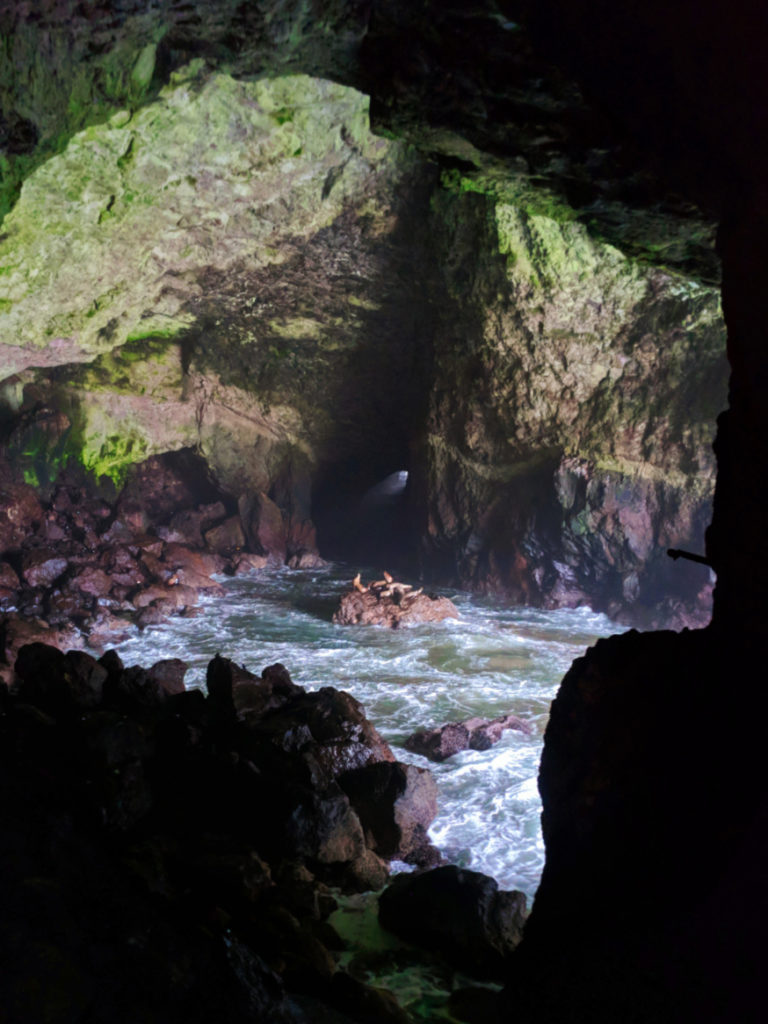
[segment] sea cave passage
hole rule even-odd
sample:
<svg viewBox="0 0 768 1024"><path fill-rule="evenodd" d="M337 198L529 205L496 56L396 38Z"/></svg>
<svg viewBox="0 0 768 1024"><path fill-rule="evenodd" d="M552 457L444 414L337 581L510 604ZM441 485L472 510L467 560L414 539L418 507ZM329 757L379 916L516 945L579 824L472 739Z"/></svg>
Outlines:
<svg viewBox="0 0 768 1024"><path fill-rule="evenodd" d="M383 464L376 460L355 459L333 466L322 476L313 496L312 517L317 527L319 548L325 558L379 568L387 568L411 575L417 571L416 532L410 499L408 468L392 468L392 462ZM405 458L400 458L400 466L405 465Z"/></svg>

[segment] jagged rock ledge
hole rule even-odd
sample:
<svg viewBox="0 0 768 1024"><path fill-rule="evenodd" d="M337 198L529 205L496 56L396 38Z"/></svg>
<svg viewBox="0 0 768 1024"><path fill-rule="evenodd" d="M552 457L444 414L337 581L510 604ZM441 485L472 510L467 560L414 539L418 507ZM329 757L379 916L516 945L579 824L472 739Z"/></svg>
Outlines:
<svg viewBox="0 0 768 1024"><path fill-rule="evenodd" d="M393 999L338 970L332 951L340 940L325 921L336 905L330 885L349 893L383 887L390 857L425 866L440 861L425 832L436 813L436 786L428 770L400 764L354 698L329 686L312 693L293 683L285 667L273 664L258 677L217 655L207 669L208 694L183 688L184 663L172 658L146 669L124 666L114 650L99 658L34 642L19 650L12 688L0 687L0 810L4 824L2 891L8 970L6 1000L15 1021L63 1020L63 1010L96 1022L159 1018L168 1021L325 1020L330 1006L350 1020L407 1021Z"/></svg>

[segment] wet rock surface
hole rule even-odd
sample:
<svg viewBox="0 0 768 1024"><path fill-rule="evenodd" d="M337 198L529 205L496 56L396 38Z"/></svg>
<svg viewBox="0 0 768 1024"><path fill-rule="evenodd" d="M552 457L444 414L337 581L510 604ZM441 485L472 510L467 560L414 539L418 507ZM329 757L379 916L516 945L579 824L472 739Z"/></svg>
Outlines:
<svg viewBox="0 0 768 1024"><path fill-rule="evenodd" d="M351 589L342 596L339 606L333 616L334 623L345 625L379 625L395 628L406 625L441 621L448 618L459 619L459 613L454 604L446 597L423 593L423 588L416 589L409 585L396 582L392 579L372 582L368 587L364 586L357 577Z"/></svg>
<svg viewBox="0 0 768 1024"><path fill-rule="evenodd" d="M485 750L498 743L504 732L510 729L517 730L530 735L531 725L511 713L492 720L487 720L475 717L456 723L450 723L431 729L417 731L406 738L403 745L408 750L438 762L442 761L466 749Z"/></svg>
<svg viewBox="0 0 768 1024"><path fill-rule="evenodd" d="M215 596L223 590L214 575L251 572L270 564L282 564L290 551L291 528L274 502L271 516L285 525L278 543L263 533L250 544L232 499L209 501L217 489L207 478L204 462L190 453L175 453L150 459L136 467L118 493L106 486L103 498L93 480L77 472L64 470L42 493L19 481L19 472L2 462L3 497L0 560L0 612L6 614L6 645L13 651L26 641L29 628L22 620L37 620L39 636L49 629L52 644L61 642L55 632L64 629L74 646L78 632L97 648L129 633L132 626L147 627L174 615L196 615L201 596ZM297 565L321 565L311 530L305 529Z"/></svg>
<svg viewBox="0 0 768 1024"><path fill-rule="evenodd" d="M329 688L310 694L294 684L283 665L268 666L259 678L218 655L208 668L209 695L183 689L184 662L167 658L146 669L124 666L113 650L98 658L36 642L20 648L10 692L2 686L0 802L2 821L3 1003L19 1024L59 1021L85 1014L94 1022L148 1020L211 1022L353 1020L403 1022L409 1018L390 995L340 971L334 952L341 941L324 922L336 905L329 882L348 892L385 884L389 861L428 826L436 811L433 786L425 800L426 771L399 764L351 696ZM388 846L365 822L387 814L399 827L400 845ZM366 785L367 773L379 768L410 781L405 785ZM354 776L354 805L336 780Z"/></svg>

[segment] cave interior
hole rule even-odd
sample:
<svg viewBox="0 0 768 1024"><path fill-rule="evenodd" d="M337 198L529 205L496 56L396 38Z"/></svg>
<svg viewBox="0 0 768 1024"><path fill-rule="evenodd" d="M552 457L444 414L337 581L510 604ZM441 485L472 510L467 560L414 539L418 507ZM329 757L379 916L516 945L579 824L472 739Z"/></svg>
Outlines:
<svg viewBox="0 0 768 1024"><path fill-rule="evenodd" d="M416 5L399 0L110 3L1 4L0 455L0 609L92 630L100 623L94 592L56 589L55 545L83 556L92 536L117 538L131 524L174 531L190 509L211 550L303 565L324 555L550 608L587 604L636 629L601 643L570 669L553 706L540 773L547 860L541 887L493 1012L516 1021L756 1021L761 1018L761 952L766 947L766 800L764 778L765 495L767 350L764 341L768 81L763 72L768 14L749 3L484 0ZM59 1006L45 1019L87 1021L91 997L77 996L71 1018ZM243 1004L227 1011L233 1024L267 1011ZM668 559L667 548L685 548L707 563ZM89 510L78 522L71 496Z"/></svg>

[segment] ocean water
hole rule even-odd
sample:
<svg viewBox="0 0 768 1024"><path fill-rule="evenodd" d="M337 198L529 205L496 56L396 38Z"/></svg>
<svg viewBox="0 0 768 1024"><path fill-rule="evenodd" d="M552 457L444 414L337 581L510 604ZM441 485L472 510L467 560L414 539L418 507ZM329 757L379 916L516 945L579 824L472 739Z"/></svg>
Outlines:
<svg viewBox="0 0 768 1024"><path fill-rule="evenodd" d="M269 570L223 581L226 596L205 601L198 618L175 618L145 630L115 647L125 663L148 666L160 658L179 657L188 662L187 687L204 686L206 664L218 652L259 675L263 667L279 661L287 667L294 681L311 690L331 685L355 695L400 760L431 768L437 778L439 813L429 833L448 861L494 876L501 888L523 890L531 903L544 863L537 772L550 703L570 663L598 638L621 630L606 617L586 609L548 611L508 607L498 600L443 589L460 611L461 619L391 630L380 627L335 626L331 616L356 570L338 563L320 570ZM438 765L405 750L401 745L411 732L476 715L491 718L511 712L530 723L531 735L508 730L497 745L486 751L465 751ZM373 571L363 572L364 580L374 578Z"/></svg>

